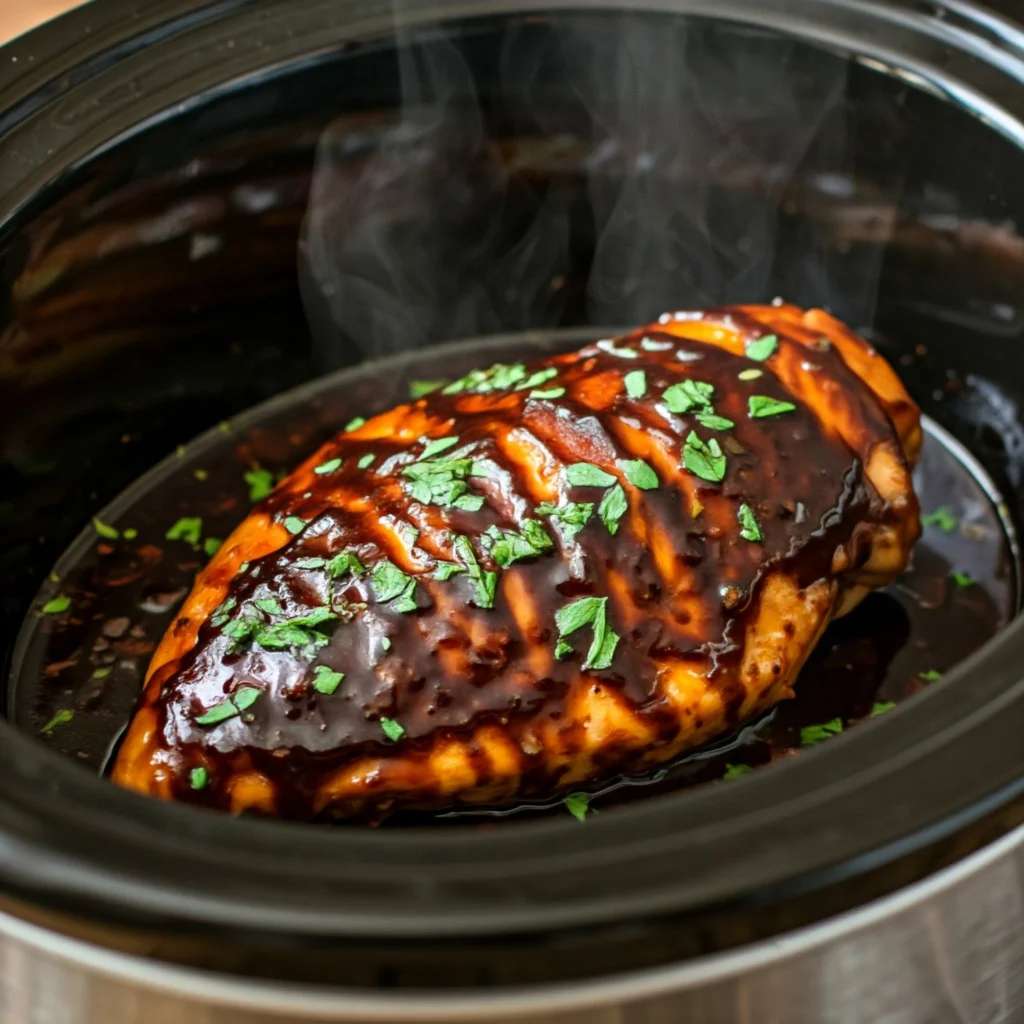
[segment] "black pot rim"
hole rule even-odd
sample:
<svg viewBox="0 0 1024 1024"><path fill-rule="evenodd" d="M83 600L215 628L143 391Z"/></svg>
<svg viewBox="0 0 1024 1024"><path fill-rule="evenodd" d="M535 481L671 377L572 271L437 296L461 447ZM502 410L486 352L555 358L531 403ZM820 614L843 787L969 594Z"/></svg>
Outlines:
<svg viewBox="0 0 1024 1024"><path fill-rule="evenodd" d="M603 814L581 827L571 819L524 824L485 835L323 831L293 824L233 819L135 797L83 772L4 722L0 723L0 877L7 889L91 914L212 924L309 936L326 934L388 938L501 935L588 926L763 900L839 881L946 836L1024 794L1024 619L1017 619L989 644L913 701L804 757L728 787L706 787ZM119 0L97 0L0 51L0 223L1 228L46 184L133 125L246 74L243 57L260 67L256 38L287 2L173 0L155 5ZM961 3L945 19L927 17L912 4L886 9L836 0L768 0L759 6L761 20L796 31L789 9L831 11L836 28L817 35L832 46L865 11L914 36L964 39L950 61L986 97L1014 85L1019 89L999 128L1016 133L1024 106L1024 46L1019 32L987 15L974 23ZM123 82L143 52L155 72L139 100L115 104L103 120L51 117L55 108L84 111L114 82ZM196 37L216 41L227 23L236 44L224 67L181 69L156 59L186 36L199 62ZM441 17L506 13L505 1L479 6L424 0L409 7ZM727 15L731 10L700 0L651 0L647 7ZM1003 62L998 69L976 57L980 37L1001 39ZM352 13L351 33L364 37L384 7ZM17 81L7 69L20 63L46 68ZM924 56L916 51L905 56L907 66L921 67Z"/></svg>

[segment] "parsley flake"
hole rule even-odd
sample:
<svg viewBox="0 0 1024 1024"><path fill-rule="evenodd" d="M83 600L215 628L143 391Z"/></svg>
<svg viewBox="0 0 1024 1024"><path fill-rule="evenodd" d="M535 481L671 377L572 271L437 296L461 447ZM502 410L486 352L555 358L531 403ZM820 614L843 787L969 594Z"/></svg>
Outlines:
<svg viewBox="0 0 1024 1024"><path fill-rule="evenodd" d="M740 526L740 536L744 539L751 542L759 542L763 540L763 535L759 524L753 511L749 505L745 503L739 506L737 518Z"/></svg>
<svg viewBox="0 0 1024 1024"><path fill-rule="evenodd" d="M189 776L191 790L198 791L202 790L207 786L209 779L208 770L202 766L198 766L191 770Z"/></svg>
<svg viewBox="0 0 1024 1024"><path fill-rule="evenodd" d="M685 380L669 386L663 393L662 398L670 412L674 414L683 414L691 412L694 408L705 408L710 410L711 398L715 390L713 384L688 378Z"/></svg>
<svg viewBox="0 0 1024 1024"><path fill-rule="evenodd" d="M957 588L966 588L976 584L977 580L967 572L956 570L950 571L950 576Z"/></svg>
<svg viewBox="0 0 1024 1024"><path fill-rule="evenodd" d="M238 716L250 708L262 692L257 688L249 686L243 686L226 699L211 707L203 714L195 719L196 725L214 725Z"/></svg>
<svg viewBox="0 0 1024 1024"><path fill-rule="evenodd" d="M59 711L39 730L43 734L47 734L51 732L58 726L69 723L74 717L74 710L64 709Z"/></svg>
<svg viewBox="0 0 1024 1024"><path fill-rule="evenodd" d="M768 396L755 395L748 398L748 414L751 419L771 417L795 411L796 407L793 403L772 398Z"/></svg>
<svg viewBox="0 0 1024 1024"><path fill-rule="evenodd" d="M344 673L335 671L324 665L319 665L314 668L313 689L318 693L329 696L334 694L345 677Z"/></svg>
<svg viewBox="0 0 1024 1024"><path fill-rule="evenodd" d="M356 555L350 551L345 550L332 558L326 565L327 573L330 579L334 580L350 573L359 577L365 572L365 568Z"/></svg>
<svg viewBox="0 0 1024 1024"><path fill-rule="evenodd" d="M122 535L125 539L130 540L134 540L138 535L138 530L132 527L129 527L124 530Z"/></svg>
<svg viewBox="0 0 1024 1024"><path fill-rule="evenodd" d="M942 677L941 673L934 669L930 669L918 673L919 678L926 682L933 682L938 680Z"/></svg>
<svg viewBox="0 0 1024 1024"><path fill-rule="evenodd" d="M45 603L40 610L43 615L56 615L61 614L69 609L71 602L70 598L65 595L58 595Z"/></svg>
<svg viewBox="0 0 1024 1024"><path fill-rule="evenodd" d="M564 805L570 814L580 822L585 820L589 810L589 803L590 799L589 794L582 792L575 792L566 796L563 801Z"/></svg>
<svg viewBox="0 0 1024 1024"><path fill-rule="evenodd" d="M203 541L203 550L207 557L213 557L224 543L220 538L208 537Z"/></svg>
<svg viewBox="0 0 1024 1024"><path fill-rule="evenodd" d="M271 616L283 616L284 612L277 600L273 598L262 598L253 601L253 605L260 610Z"/></svg>
<svg viewBox="0 0 1024 1024"><path fill-rule="evenodd" d="M544 390L534 390L529 393L529 399L556 399L565 395L566 391L564 387L560 386Z"/></svg>
<svg viewBox="0 0 1024 1024"><path fill-rule="evenodd" d="M527 390L536 388L557 376L559 370L554 367L547 367L532 374L516 386L516 390Z"/></svg>
<svg viewBox="0 0 1024 1024"><path fill-rule="evenodd" d="M316 570L322 568L326 565L326 560L318 556L314 556L296 560L294 564L296 568Z"/></svg>
<svg viewBox="0 0 1024 1024"><path fill-rule="evenodd" d="M697 412L696 417L699 424L710 430L725 431L734 428L735 423L727 418L717 415L712 410Z"/></svg>
<svg viewBox="0 0 1024 1024"><path fill-rule="evenodd" d="M741 371L738 375L738 379L746 382L755 380L763 376L763 371L757 368L752 368Z"/></svg>
<svg viewBox="0 0 1024 1024"><path fill-rule="evenodd" d="M97 517L93 517L92 522L95 530L98 535L106 539L115 540L120 537L120 531L114 527L103 522Z"/></svg>
<svg viewBox="0 0 1024 1024"><path fill-rule="evenodd" d="M447 437L433 440L428 443L421 454L421 460L426 460L444 452L458 444L460 438L456 437Z"/></svg>
<svg viewBox="0 0 1024 1024"><path fill-rule="evenodd" d="M653 490L659 488L659 480L653 468L643 460L624 460L620 464L626 478L632 485L642 490Z"/></svg>
<svg viewBox="0 0 1024 1024"><path fill-rule="evenodd" d="M683 450L683 463L685 468L694 475L708 482L718 483L725 479L727 460L716 439L712 438L706 443L692 430L686 440Z"/></svg>
<svg viewBox="0 0 1024 1024"><path fill-rule="evenodd" d="M624 375L624 384L627 396L632 399L636 400L645 396L647 389L646 373L642 370L633 370Z"/></svg>
<svg viewBox="0 0 1024 1024"><path fill-rule="evenodd" d="M958 522L951 509L947 506L941 506L930 513L921 517L921 522L924 527L932 526L936 527L943 532L948 533L952 532L957 528Z"/></svg>
<svg viewBox="0 0 1024 1024"><path fill-rule="evenodd" d="M553 546L553 542L541 524L534 520L528 519L523 522L521 532L503 531L496 526L491 526L482 538L493 561L501 567L505 568L521 560L538 556Z"/></svg>
<svg viewBox="0 0 1024 1024"><path fill-rule="evenodd" d="M481 567L468 537L460 536L455 539L454 551L457 558L465 567L476 590L475 602L478 607L486 609L493 608L497 581L497 576L495 572L485 570Z"/></svg>
<svg viewBox="0 0 1024 1024"><path fill-rule="evenodd" d="M584 487L609 487L616 483L616 478L593 464L581 462L566 466L566 477L569 484L573 486Z"/></svg>
<svg viewBox="0 0 1024 1024"><path fill-rule="evenodd" d="M481 393L511 388L527 376L526 367L520 363L510 365L498 363L486 370L476 369L443 388L442 393L448 395L469 391Z"/></svg>
<svg viewBox="0 0 1024 1024"><path fill-rule="evenodd" d="M319 465L314 468L314 473L318 475L325 475L335 472L342 464L342 458L335 458Z"/></svg>
<svg viewBox="0 0 1024 1024"><path fill-rule="evenodd" d="M895 707L895 703L890 701L883 702L875 702L872 707L870 714L870 717L875 717L888 711Z"/></svg>
<svg viewBox="0 0 1024 1024"><path fill-rule="evenodd" d="M367 422L365 418L360 416L357 416L350 420L343 429L345 433L352 432L360 428Z"/></svg>
<svg viewBox="0 0 1024 1024"><path fill-rule="evenodd" d="M723 776L723 780L732 780L743 776L752 772L753 769L748 765L744 764L727 764L725 772Z"/></svg>
<svg viewBox="0 0 1024 1024"><path fill-rule="evenodd" d="M308 525L308 521L296 516L288 516L283 521L283 525L288 532L294 535L299 533Z"/></svg>
<svg viewBox="0 0 1024 1024"><path fill-rule="evenodd" d="M804 727L800 730L800 742L802 746L814 745L829 739L843 731L843 724L841 719L837 717L823 724Z"/></svg>
<svg viewBox="0 0 1024 1024"><path fill-rule="evenodd" d="M469 494L466 480L479 465L469 458L450 458L419 461L403 468L400 473L410 482L404 485L414 499L424 505L433 504L443 507L453 507L468 511L477 511L484 505L484 499L479 495Z"/></svg>
<svg viewBox="0 0 1024 1024"><path fill-rule="evenodd" d="M382 730L385 735L391 742L396 743L407 733L402 725L395 720L387 717L380 718L380 725Z"/></svg>
<svg viewBox="0 0 1024 1024"><path fill-rule="evenodd" d="M769 358L778 348L778 337L773 334L764 336L758 339L751 341L746 344L745 351L747 358L758 362L762 362Z"/></svg>
<svg viewBox="0 0 1024 1024"><path fill-rule="evenodd" d="M182 540L197 549L201 538L203 522L202 517L182 517L167 532L165 536L169 541Z"/></svg>
<svg viewBox="0 0 1024 1024"><path fill-rule="evenodd" d="M557 506L549 502L543 502L535 508L535 514L543 516L548 516L558 521L567 540L572 540L586 524L594 512L594 503L580 503L570 502Z"/></svg>
<svg viewBox="0 0 1024 1024"><path fill-rule="evenodd" d="M357 465L360 470L368 468L374 461L375 457L373 453L368 453L359 458Z"/></svg>
<svg viewBox="0 0 1024 1024"><path fill-rule="evenodd" d="M259 623L255 624L254 636L257 643L266 650L282 650L292 647L304 647L309 645L315 648L322 647L328 643L328 639L317 627L337 619L337 616L326 607L315 609L307 615L293 618L268 626Z"/></svg>
<svg viewBox="0 0 1024 1024"><path fill-rule="evenodd" d="M434 392L446 385L449 382L445 379L440 379L436 380L414 380L409 382L409 395L411 399L416 400Z"/></svg>
<svg viewBox="0 0 1024 1024"><path fill-rule="evenodd" d="M393 602L392 609L402 613L414 611L417 607L415 599L416 580L388 560L384 560L376 565L371 572L370 581L376 600L381 603Z"/></svg>
<svg viewBox="0 0 1024 1024"><path fill-rule="evenodd" d="M465 572L464 567L453 562L447 562L441 561L436 563L436 567L434 571L431 575L432 579L443 582L447 581L453 576L460 573Z"/></svg>
<svg viewBox="0 0 1024 1024"><path fill-rule="evenodd" d="M598 514L611 534L617 533L619 522L628 510L628 503L625 492L621 484L617 483L605 493L598 508Z"/></svg>
<svg viewBox="0 0 1024 1024"><path fill-rule="evenodd" d="M237 606L237 600L233 597L227 597L214 611L210 620L210 624L215 627L223 626L227 621L229 613Z"/></svg>
<svg viewBox="0 0 1024 1024"><path fill-rule="evenodd" d="M607 597L584 597L564 606L556 612L555 620L559 633L559 646L556 650L556 656L559 656L559 648L565 653L562 643L567 636L589 625L593 630L593 639L583 665L584 669L604 670L610 667L620 637L607 626Z"/></svg>
<svg viewBox="0 0 1024 1024"><path fill-rule="evenodd" d="M251 502L258 502L270 494L274 485L273 475L269 470L258 468L244 472L243 478L249 486L249 497Z"/></svg>

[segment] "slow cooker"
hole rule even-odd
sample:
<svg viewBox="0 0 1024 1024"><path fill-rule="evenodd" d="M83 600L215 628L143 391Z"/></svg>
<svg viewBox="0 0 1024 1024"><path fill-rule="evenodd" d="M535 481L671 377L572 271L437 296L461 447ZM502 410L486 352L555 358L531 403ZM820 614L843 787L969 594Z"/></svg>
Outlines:
<svg viewBox="0 0 1024 1024"><path fill-rule="evenodd" d="M960 0L705 0L462 2L447 0L96 0L0 49L0 643L6 699L0 729L0 1017L11 1022L535 1021L540 1022L1011 1022L1024 1018L1024 654L1016 540L1024 496L1024 362L1016 348L1024 331L1024 29ZM960 495L999 536L985 570L999 600L952 623L936 641L955 664L889 712L739 782L656 789L588 817L533 815L462 826L420 820L374 829L239 819L138 798L107 783L102 770L139 690L150 637L134 628L139 609L167 615L181 598L180 580L103 560L95 538L112 510L159 510L205 479L199 460L241 452L282 466L345 417L387 408L414 379L449 377L495 357L568 345L687 306L773 300L828 307L883 350L924 410L939 459L921 486L934 506ZM36 601L73 577L96 613L79 623L111 667L77 678L78 642L54 637ZM879 672L916 634L889 606L860 644ZM851 678L826 658L817 682Z"/></svg>

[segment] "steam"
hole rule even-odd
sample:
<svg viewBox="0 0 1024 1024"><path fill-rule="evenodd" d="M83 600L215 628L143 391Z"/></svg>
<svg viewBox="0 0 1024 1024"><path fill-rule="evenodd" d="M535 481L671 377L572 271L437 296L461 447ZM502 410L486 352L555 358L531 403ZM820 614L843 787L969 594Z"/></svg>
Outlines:
<svg viewBox="0 0 1024 1024"><path fill-rule="evenodd" d="M572 323L633 324L684 306L769 300L780 292L793 301L831 306L850 319L870 319L878 272L877 257L851 259L836 249L836 225L814 215L814 198L823 188L849 188L846 132L847 62L762 32L683 19L624 13L517 22L488 54L479 35L398 30L397 74L402 102L397 111L341 116L324 131L319 143L301 246L303 289L321 360L327 367L356 356L381 356L440 340ZM812 212L804 228L794 215L805 207Z"/></svg>

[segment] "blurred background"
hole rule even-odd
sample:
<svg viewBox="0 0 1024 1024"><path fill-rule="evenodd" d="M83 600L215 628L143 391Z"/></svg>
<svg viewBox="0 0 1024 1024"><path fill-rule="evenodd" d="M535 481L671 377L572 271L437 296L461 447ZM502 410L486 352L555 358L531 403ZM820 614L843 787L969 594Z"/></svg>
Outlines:
<svg viewBox="0 0 1024 1024"><path fill-rule="evenodd" d="M74 6L83 0L0 0L0 43Z"/></svg>

